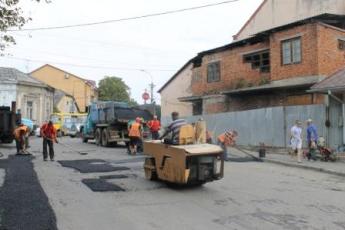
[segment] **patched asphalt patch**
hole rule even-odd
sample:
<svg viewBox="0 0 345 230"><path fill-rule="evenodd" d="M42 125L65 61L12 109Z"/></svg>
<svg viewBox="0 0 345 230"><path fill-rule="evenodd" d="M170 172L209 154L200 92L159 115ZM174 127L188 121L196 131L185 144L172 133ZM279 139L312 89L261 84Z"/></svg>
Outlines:
<svg viewBox="0 0 345 230"><path fill-rule="evenodd" d="M228 161L231 162L243 163L246 162L261 162L261 160L251 157L228 157Z"/></svg>
<svg viewBox="0 0 345 230"><path fill-rule="evenodd" d="M98 178L103 179L124 179L129 177L127 175L123 175L121 174L119 175L111 175L101 176Z"/></svg>
<svg viewBox="0 0 345 230"><path fill-rule="evenodd" d="M124 189L119 186L112 183L107 182L105 179L84 179L81 181L93 191L96 192L101 192L114 191L118 192L122 191L126 191Z"/></svg>
<svg viewBox="0 0 345 230"><path fill-rule="evenodd" d="M49 203L48 199L40 184L33 167L32 156L24 157L18 157L11 155L7 160L0 160L0 167L6 170L5 180L3 185L0 189L0 230L14 230L18 229L33 230L56 230L57 228L55 215L53 210Z"/></svg>
<svg viewBox="0 0 345 230"><path fill-rule="evenodd" d="M110 162L114 164L118 164L133 163L144 162L144 161L146 157L147 156L141 156L133 158L132 158L120 160L110 161Z"/></svg>
<svg viewBox="0 0 345 230"><path fill-rule="evenodd" d="M127 167L115 167L111 165L107 162L103 160L99 159L89 159L87 160L66 160L58 161L63 167L67 167L75 169L82 173L89 173L108 172L128 170L130 169Z"/></svg>

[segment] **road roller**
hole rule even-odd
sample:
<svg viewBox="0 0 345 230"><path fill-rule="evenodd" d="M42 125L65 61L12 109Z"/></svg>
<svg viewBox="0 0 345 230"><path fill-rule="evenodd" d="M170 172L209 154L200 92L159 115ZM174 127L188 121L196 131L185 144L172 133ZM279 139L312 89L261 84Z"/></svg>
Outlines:
<svg viewBox="0 0 345 230"><path fill-rule="evenodd" d="M148 155L145 159L144 164L145 175L148 180L159 180L173 184L184 185L202 185L202 184L223 178L224 170L223 150L217 145L203 143L195 144L173 145L164 144L161 140L153 140L144 142L144 154Z"/></svg>

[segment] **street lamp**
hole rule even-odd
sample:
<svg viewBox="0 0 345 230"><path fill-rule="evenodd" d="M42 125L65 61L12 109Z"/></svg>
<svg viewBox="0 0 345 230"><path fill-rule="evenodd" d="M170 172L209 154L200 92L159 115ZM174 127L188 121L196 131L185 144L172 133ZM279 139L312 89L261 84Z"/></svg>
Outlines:
<svg viewBox="0 0 345 230"><path fill-rule="evenodd" d="M151 103L153 106L153 115L157 114L156 113L155 108L154 93L154 88L155 86L153 82L153 77L150 72L146 71L148 70L141 69L140 71L145 73L150 77L151 83L149 84L150 88Z"/></svg>

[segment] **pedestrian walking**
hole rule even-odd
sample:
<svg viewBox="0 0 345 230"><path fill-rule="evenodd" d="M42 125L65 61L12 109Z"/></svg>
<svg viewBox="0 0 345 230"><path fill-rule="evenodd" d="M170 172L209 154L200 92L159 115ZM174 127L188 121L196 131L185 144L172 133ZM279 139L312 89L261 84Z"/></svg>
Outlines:
<svg viewBox="0 0 345 230"><path fill-rule="evenodd" d="M308 155L307 156L309 161L311 159L315 161L316 159L316 153L318 137L317 128L313 123L313 120L309 118L307 121L307 140L309 151Z"/></svg>
<svg viewBox="0 0 345 230"><path fill-rule="evenodd" d="M16 149L17 153L15 154L24 154L25 152L25 137L28 131L28 127L21 123L21 124L17 125L19 126L14 130L14 134L16 145Z"/></svg>
<svg viewBox="0 0 345 230"><path fill-rule="evenodd" d="M130 124L128 129L130 142L129 145L130 153L133 155L135 155L137 152L138 143L140 142L140 139L142 136L141 120L139 117L131 124Z"/></svg>
<svg viewBox="0 0 345 230"><path fill-rule="evenodd" d="M51 161L54 161L54 142L57 143L58 143L57 136L57 132L53 125L52 121L49 121L49 122L42 125L40 129L41 130L41 134L43 138L43 160L47 162L48 154L47 148L49 148L49 156Z"/></svg>
<svg viewBox="0 0 345 230"><path fill-rule="evenodd" d="M228 148L229 146L233 146L236 144L236 140L238 136L238 135L237 131L233 130L229 130L221 134L217 137L218 144L223 150L223 157L225 161L228 161Z"/></svg>
<svg viewBox="0 0 345 230"><path fill-rule="evenodd" d="M302 127L301 129L302 123L298 120L297 119L295 123L292 127L290 131L290 139L291 145L293 152L297 154L297 162L300 163L302 162Z"/></svg>
<svg viewBox="0 0 345 230"><path fill-rule="evenodd" d="M158 120L156 114L153 118L153 120L149 121L147 124L150 130L152 138L152 140L158 140L159 138L159 131L161 127L160 121Z"/></svg>

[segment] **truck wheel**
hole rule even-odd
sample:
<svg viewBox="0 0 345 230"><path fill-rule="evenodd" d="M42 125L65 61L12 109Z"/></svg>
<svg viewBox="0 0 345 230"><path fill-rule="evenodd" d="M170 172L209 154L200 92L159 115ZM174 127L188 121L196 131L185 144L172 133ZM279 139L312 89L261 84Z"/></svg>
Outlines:
<svg viewBox="0 0 345 230"><path fill-rule="evenodd" d="M96 129L95 138L95 142L97 146L98 144L98 147L101 143L102 137L102 133L100 128L98 128Z"/></svg>
<svg viewBox="0 0 345 230"><path fill-rule="evenodd" d="M108 137L107 133L107 129L103 129L102 132L102 136L101 140L102 142L102 146L107 147L109 146Z"/></svg>
<svg viewBox="0 0 345 230"><path fill-rule="evenodd" d="M151 180L155 180L157 179L157 175L156 171L154 158L146 158L145 160L144 167L145 175L146 179Z"/></svg>
<svg viewBox="0 0 345 230"><path fill-rule="evenodd" d="M87 143L88 141L88 139L83 136L82 139L82 141L83 143Z"/></svg>

